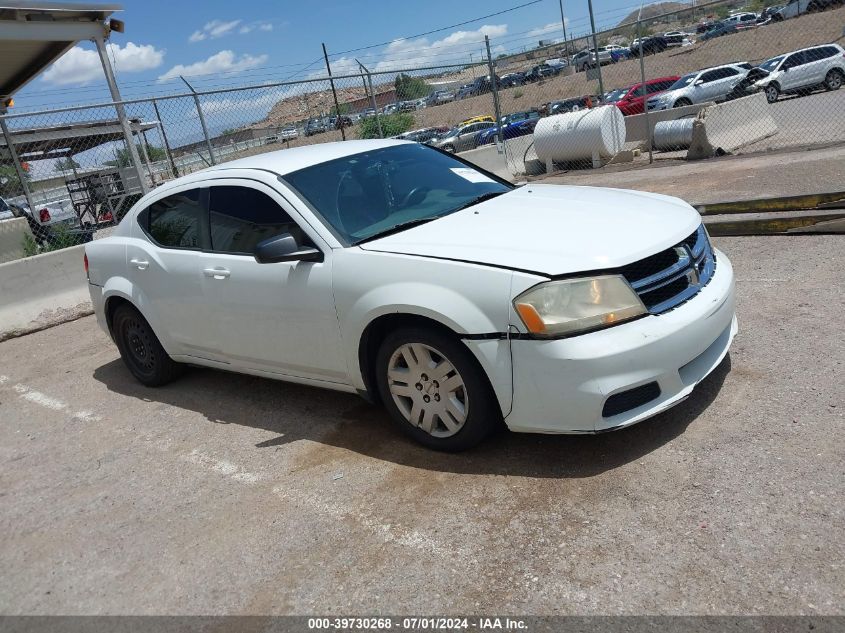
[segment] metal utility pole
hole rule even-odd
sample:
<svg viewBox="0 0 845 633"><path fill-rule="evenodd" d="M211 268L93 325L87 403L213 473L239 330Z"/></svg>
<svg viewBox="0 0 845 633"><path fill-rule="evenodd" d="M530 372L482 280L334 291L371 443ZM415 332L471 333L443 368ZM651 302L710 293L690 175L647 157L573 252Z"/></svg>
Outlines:
<svg viewBox="0 0 845 633"><path fill-rule="evenodd" d="M179 177L179 173L172 155L172 153L161 116L155 99L152 102L156 117L162 137L174 175L174 177Z"/></svg>
<svg viewBox="0 0 845 633"><path fill-rule="evenodd" d="M595 55L596 67L598 74L599 95L600 97L604 95L601 66L601 59L600 61L597 42L593 8L592 4L592 0L588 0L588 7L590 19L592 33L593 47L595 51Z"/></svg>
<svg viewBox="0 0 845 633"><path fill-rule="evenodd" d="M489 37L485 34L485 43L490 81L492 90L498 142L504 144L504 140L502 136L501 123L501 117L498 93L498 82L494 67L490 49Z"/></svg>
<svg viewBox="0 0 845 633"><path fill-rule="evenodd" d="M6 146L12 159L17 174L31 213L35 218L36 211L32 195L26 177L26 173L23 167L14 144L12 136L8 128L5 116L6 110L0 108L0 126L6 142Z"/></svg>
<svg viewBox="0 0 845 633"><path fill-rule="evenodd" d="M366 73L367 79L367 83L365 83L365 93L367 90L367 84L369 84L369 95L371 102L371 107L373 108L379 135L380 138L384 138L384 136L382 128L376 99L372 84L372 80L370 72L357 58L356 61L364 73Z"/></svg>
<svg viewBox="0 0 845 633"><path fill-rule="evenodd" d="M142 193L146 194L149 190L141 166L141 161L133 138L131 129L122 101L108 56L104 37L95 37L94 41L97 48L101 63L122 130L132 164L136 172Z"/></svg>
<svg viewBox="0 0 845 633"><path fill-rule="evenodd" d="M567 68L570 64L570 59L569 50L567 42L566 27L563 5L563 0L559 0L560 11L561 15L561 20L563 32L563 40L565 52L567 63Z"/></svg>
<svg viewBox="0 0 845 633"><path fill-rule="evenodd" d="M644 60L645 54L642 40L641 23L642 1L641 3L637 20L637 37L639 40L639 51L641 78L643 93L644 118L646 127L648 140L649 162L651 165L653 162L653 134L650 126L648 109L645 73L644 66Z"/></svg>
<svg viewBox="0 0 845 633"><path fill-rule="evenodd" d="M209 153L209 157L211 165L216 165L217 162L213 147L210 138L204 115L202 110L199 98L196 92L190 83L181 75L179 76L188 87L192 93L203 133Z"/></svg>
<svg viewBox="0 0 845 633"><path fill-rule="evenodd" d="M326 66L334 100L337 122L340 126L340 130L342 135L342 140L346 141L345 131L345 127L341 118L341 114L334 82L332 78L332 74L330 66L325 43L322 43L322 47Z"/></svg>

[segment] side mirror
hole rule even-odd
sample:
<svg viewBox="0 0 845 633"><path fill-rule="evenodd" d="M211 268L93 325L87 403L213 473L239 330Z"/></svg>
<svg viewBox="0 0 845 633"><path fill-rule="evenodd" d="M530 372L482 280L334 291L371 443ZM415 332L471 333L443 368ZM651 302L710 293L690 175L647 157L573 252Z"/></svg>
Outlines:
<svg viewBox="0 0 845 633"><path fill-rule="evenodd" d="M258 263L265 264L292 261L302 261L317 262L324 260L323 254L320 250L310 247L301 247L290 233L284 233L258 243L253 256Z"/></svg>
<svg viewBox="0 0 845 633"><path fill-rule="evenodd" d="M698 80L694 82L694 86L699 86L703 84L704 83L703 79L698 79Z"/></svg>
<svg viewBox="0 0 845 633"><path fill-rule="evenodd" d="M785 66L781 68L782 73L783 72L787 72L790 68Z"/></svg>

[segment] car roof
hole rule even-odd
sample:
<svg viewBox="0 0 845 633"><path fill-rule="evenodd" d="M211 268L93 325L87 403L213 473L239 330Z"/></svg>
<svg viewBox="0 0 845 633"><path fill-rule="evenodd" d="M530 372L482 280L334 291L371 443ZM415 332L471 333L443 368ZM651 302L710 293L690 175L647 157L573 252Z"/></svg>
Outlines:
<svg viewBox="0 0 845 633"><path fill-rule="evenodd" d="M230 169L252 169L270 171L280 175L284 175L303 168L367 151L403 144L406 142L389 139L375 139L373 140L354 140L342 142L321 143L264 153L227 162L204 169L195 173L207 175Z"/></svg>

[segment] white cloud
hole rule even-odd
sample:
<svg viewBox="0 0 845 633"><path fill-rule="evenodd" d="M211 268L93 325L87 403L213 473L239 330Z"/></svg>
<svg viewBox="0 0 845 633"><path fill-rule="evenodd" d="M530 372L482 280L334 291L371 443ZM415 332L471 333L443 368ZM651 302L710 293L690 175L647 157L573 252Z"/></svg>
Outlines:
<svg viewBox="0 0 845 633"><path fill-rule="evenodd" d="M75 46L44 72L43 80L58 85L84 85L100 79L104 77L99 56L96 51ZM156 68L162 64L165 52L150 45L137 45L132 42L128 42L123 48L118 44L106 43L109 56L117 73L139 72Z"/></svg>
<svg viewBox="0 0 845 633"><path fill-rule="evenodd" d="M240 34L247 34L255 30L266 32L270 32L274 30L274 25L269 22L255 22L247 24L241 26L238 32Z"/></svg>
<svg viewBox="0 0 845 633"><path fill-rule="evenodd" d="M162 81L175 78L180 75L191 76L242 71L262 65L268 60L268 54L253 56L245 53L238 58L232 50L222 50L206 59L189 65L178 64L160 76L157 80Z"/></svg>
<svg viewBox="0 0 845 633"><path fill-rule="evenodd" d="M375 70L386 70L405 67L409 65L422 66L434 66L442 64L468 62L471 53L476 60L484 47L484 35L492 39L504 36L507 32L507 25L501 25L484 25L474 31L457 31L444 38L431 42L426 38L397 40L389 44L384 50L383 59L376 64ZM332 61L333 71L335 62Z"/></svg>
<svg viewBox="0 0 845 633"><path fill-rule="evenodd" d="M372 71L386 71L421 66L435 66L469 62L471 54L473 60L480 60L485 34L492 39L504 36L507 32L507 25L484 25L474 31L457 31L440 40L430 41L426 38L396 40L387 45L375 61L366 57L361 60ZM333 75L344 75L360 73L359 65L353 57L339 57L330 61ZM326 75L324 69L311 73L308 77L321 77ZM494 52L503 48L499 46L494 48Z"/></svg>
<svg viewBox="0 0 845 633"><path fill-rule="evenodd" d="M194 31L189 38L189 42L195 43L207 39L214 39L225 36L232 32L241 24L242 20L239 19L230 21L224 21L215 19L205 24L202 29Z"/></svg>
<svg viewBox="0 0 845 633"><path fill-rule="evenodd" d="M562 30L560 21L549 23L541 27L538 27L526 33L528 37L535 37L551 33L560 32L562 35ZM565 22L567 27L569 26L569 20L567 17Z"/></svg>

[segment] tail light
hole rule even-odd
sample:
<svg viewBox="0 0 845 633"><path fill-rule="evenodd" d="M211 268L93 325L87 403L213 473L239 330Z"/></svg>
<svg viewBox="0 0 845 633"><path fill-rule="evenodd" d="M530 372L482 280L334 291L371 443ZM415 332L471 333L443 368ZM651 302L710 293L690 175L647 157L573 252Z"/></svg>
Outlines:
<svg viewBox="0 0 845 633"><path fill-rule="evenodd" d="M51 219L50 213L49 213L48 209L44 208L39 211L39 215L40 221L43 224L49 222Z"/></svg>
<svg viewBox="0 0 845 633"><path fill-rule="evenodd" d="M89 263L87 255L87 253L85 253L83 258L84 270L86 274L86 277L90 276L89 275Z"/></svg>

